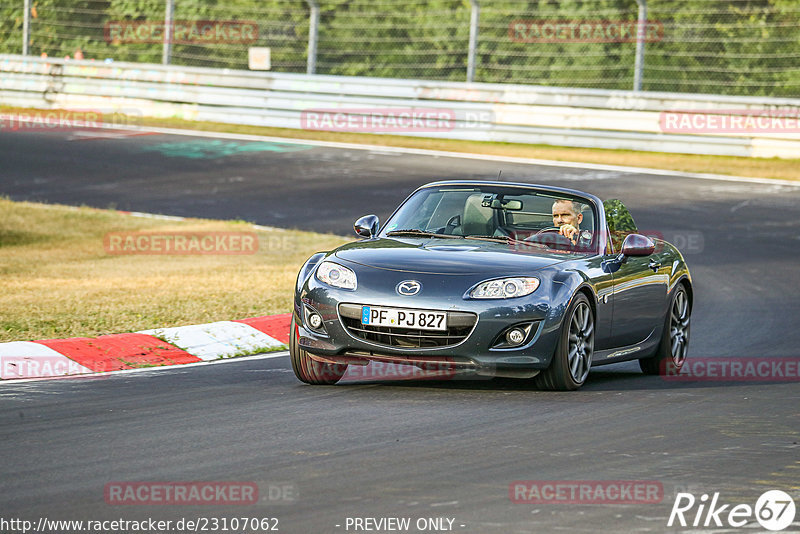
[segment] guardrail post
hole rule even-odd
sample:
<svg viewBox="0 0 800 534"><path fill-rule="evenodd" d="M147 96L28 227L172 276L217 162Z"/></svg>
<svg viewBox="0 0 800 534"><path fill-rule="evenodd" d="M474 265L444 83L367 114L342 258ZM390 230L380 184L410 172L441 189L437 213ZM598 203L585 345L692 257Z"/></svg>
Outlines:
<svg viewBox="0 0 800 534"><path fill-rule="evenodd" d="M30 0L24 0L23 32L22 55L29 55L30 31L30 17L31 9Z"/></svg>
<svg viewBox="0 0 800 534"><path fill-rule="evenodd" d="M644 61L645 45L647 29L647 5L646 0L636 0L638 5L638 16L637 33L635 61L634 84L633 91L641 91L643 77Z"/></svg>
<svg viewBox="0 0 800 534"><path fill-rule="evenodd" d="M470 0L471 7L470 20L469 46L468 53L467 78L467 82L473 82L474 78L476 62L476 54L478 34L478 29L480 8L478 0Z"/></svg>
<svg viewBox="0 0 800 534"><path fill-rule="evenodd" d="M166 0L165 13L165 25L163 34L164 38L162 58L162 64L167 65L171 64L171 53L173 37L174 0Z"/></svg>
<svg viewBox="0 0 800 534"><path fill-rule="evenodd" d="M306 1L310 8L309 34L308 47L307 70L307 74L315 74L316 70L317 43L318 37L319 11L319 5L317 0L306 0Z"/></svg>

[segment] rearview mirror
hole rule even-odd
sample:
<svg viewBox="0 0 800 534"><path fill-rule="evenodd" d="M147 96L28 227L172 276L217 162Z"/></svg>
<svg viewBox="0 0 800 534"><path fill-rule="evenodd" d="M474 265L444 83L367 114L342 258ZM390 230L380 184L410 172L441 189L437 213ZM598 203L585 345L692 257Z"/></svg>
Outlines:
<svg viewBox="0 0 800 534"><path fill-rule="evenodd" d="M360 217L354 224L354 230L357 235L361 237L371 238L377 234L379 226L379 218L373 214Z"/></svg>
<svg viewBox="0 0 800 534"><path fill-rule="evenodd" d="M500 209L513 211L517 211L521 210L523 206L522 201L514 199L507 200L495 198L489 203L489 207L496 209Z"/></svg>
<svg viewBox="0 0 800 534"><path fill-rule="evenodd" d="M523 206L522 201L518 200L503 200L495 199L492 203L492 208L497 209L501 209L515 211L521 210Z"/></svg>

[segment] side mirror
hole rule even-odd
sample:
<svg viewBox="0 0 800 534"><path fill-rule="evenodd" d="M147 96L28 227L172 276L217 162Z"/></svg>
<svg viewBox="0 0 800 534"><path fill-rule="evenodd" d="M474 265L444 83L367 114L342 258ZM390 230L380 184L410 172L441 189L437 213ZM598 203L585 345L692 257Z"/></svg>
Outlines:
<svg viewBox="0 0 800 534"><path fill-rule="evenodd" d="M619 255L612 259L603 261L602 267L605 272L613 273L617 271L626 260L627 257L641 257L648 256L654 253L655 249L655 242L650 238L640 234L633 233L628 235L623 242L621 251Z"/></svg>
<svg viewBox="0 0 800 534"><path fill-rule="evenodd" d="M377 234L379 226L379 219L376 215L373 214L367 215L360 218L354 223L354 230L357 235L361 237L371 238Z"/></svg>
<svg viewBox="0 0 800 534"><path fill-rule="evenodd" d="M622 246L621 254L625 256L635 257L648 256L654 253L655 249L655 242L650 238L640 234L630 234L625 239Z"/></svg>

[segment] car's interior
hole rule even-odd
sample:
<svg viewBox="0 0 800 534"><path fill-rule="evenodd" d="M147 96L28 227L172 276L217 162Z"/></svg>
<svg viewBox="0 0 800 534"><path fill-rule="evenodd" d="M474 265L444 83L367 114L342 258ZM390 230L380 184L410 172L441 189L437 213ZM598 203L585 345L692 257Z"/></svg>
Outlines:
<svg viewBox="0 0 800 534"><path fill-rule="evenodd" d="M400 217L404 222L398 226L404 229L416 229L426 232L445 235L483 237L506 237L533 244L541 244L554 249L574 249L581 244L585 247L591 242L595 226L593 211L589 205L573 198L543 192L518 190L497 192L470 188L454 188L431 191L415 204L408 217ZM578 227L583 237L571 240L559 234L559 228L555 226L552 213L553 206L556 201L569 201L581 217Z"/></svg>

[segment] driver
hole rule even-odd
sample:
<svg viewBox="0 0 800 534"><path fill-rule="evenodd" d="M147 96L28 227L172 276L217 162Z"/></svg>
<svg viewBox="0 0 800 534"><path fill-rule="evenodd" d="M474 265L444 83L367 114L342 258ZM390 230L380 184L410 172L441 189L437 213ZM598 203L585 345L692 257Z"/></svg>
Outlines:
<svg viewBox="0 0 800 534"><path fill-rule="evenodd" d="M559 228L559 234L568 238L576 246L579 240L584 239L589 236L584 235L579 228L579 226L583 219L580 204L574 201L567 199L558 199L553 202L552 209L553 225Z"/></svg>

